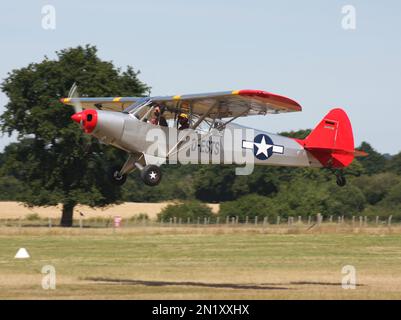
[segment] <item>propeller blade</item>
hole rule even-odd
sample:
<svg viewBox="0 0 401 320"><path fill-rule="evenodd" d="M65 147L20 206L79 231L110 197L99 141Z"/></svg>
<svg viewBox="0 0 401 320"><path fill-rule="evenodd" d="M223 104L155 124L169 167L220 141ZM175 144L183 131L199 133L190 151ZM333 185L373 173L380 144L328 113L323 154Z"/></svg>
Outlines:
<svg viewBox="0 0 401 320"><path fill-rule="evenodd" d="M76 83L74 83L71 88L68 95L68 98L75 98L73 99L77 101L74 101L73 105L75 113L83 112L82 111L83 109L79 98L78 87Z"/></svg>

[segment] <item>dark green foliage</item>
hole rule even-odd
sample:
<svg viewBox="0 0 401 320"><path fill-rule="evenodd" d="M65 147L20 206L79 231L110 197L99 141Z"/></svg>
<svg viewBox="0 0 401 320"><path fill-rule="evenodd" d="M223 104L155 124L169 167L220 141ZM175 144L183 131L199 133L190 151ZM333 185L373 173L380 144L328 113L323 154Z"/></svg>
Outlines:
<svg viewBox="0 0 401 320"><path fill-rule="evenodd" d="M246 220L245 219L247 215L249 219L255 219L255 217L262 218L266 216L273 218L277 213L275 200L271 198L255 194L250 194L237 199L237 200L225 202L220 205L220 210L219 214L222 218L231 217L238 217L242 221Z"/></svg>
<svg viewBox="0 0 401 320"><path fill-rule="evenodd" d="M191 200L193 201L185 201L181 203L171 204L164 208L158 215L158 219L161 220L166 221L172 218L182 219L183 222L187 222L188 217L192 222L199 218L209 218L213 216L212 210L205 204L198 201Z"/></svg>
<svg viewBox="0 0 401 320"><path fill-rule="evenodd" d="M0 176L0 201L19 201L21 196L24 192L23 184L13 176Z"/></svg>
<svg viewBox="0 0 401 320"><path fill-rule="evenodd" d="M374 174L379 173L384 171L387 163L386 158L381 154L376 151L370 144L366 142L362 142L358 149L367 153L369 155L365 157L361 157L358 159L364 168L366 174Z"/></svg>
<svg viewBox="0 0 401 320"><path fill-rule="evenodd" d="M392 159L388 160L387 166L387 170L395 173L399 175L401 175L401 152L396 155L390 158Z"/></svg>
<svg viewBox="0 0 401 320"><path fill-rule="evenodd" d="M386 197L389 192L389 190L401 181L401 177L389 172L369 176L365 175L358 178L354 180L354 185L358 187L364 194L368 203L371 205L375 205Z"/></svg>

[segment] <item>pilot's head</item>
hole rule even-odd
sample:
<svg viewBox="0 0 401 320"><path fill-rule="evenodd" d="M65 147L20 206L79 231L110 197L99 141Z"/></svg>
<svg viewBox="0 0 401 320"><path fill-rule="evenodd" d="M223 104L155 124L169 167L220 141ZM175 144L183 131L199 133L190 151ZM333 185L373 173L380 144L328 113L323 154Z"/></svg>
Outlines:
<svg viewBox="0 0 401 320"><path fill-rule="evenodd" d="M188 115L184 113L181 113L178 118L179 122L182 123L188 122Z"/></svg>

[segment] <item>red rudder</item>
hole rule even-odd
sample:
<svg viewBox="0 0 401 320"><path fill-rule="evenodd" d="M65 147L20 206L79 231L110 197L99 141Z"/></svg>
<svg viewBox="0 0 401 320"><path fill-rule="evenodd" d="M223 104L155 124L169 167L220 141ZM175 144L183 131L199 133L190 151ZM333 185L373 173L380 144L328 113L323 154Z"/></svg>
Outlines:
<svg viewBox="0 0 401 320"><path fill-rule="evenodd" d="M310 134L305 140L298 141L325 167L340 168L346 167L351 164L354 158L354 140L352 128L350 121L344 110L338 108L330 111Z"/></svg>

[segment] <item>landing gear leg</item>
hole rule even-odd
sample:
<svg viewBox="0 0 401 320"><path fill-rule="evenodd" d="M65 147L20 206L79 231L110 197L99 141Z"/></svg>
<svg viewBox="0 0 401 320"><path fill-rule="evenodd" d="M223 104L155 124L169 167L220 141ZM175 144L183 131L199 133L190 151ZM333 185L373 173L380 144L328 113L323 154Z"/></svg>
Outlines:
<svg viewBox="0 0 401 320"><path fill-rule="evenodd" d="M119 186L123 185L126 181L127 177L128 174L135 169L135 164L138 159L138 157L131 153L121 169L118 167L114 166L110 168L109 173L109 177L112 182L116 185Z"/></svg>

